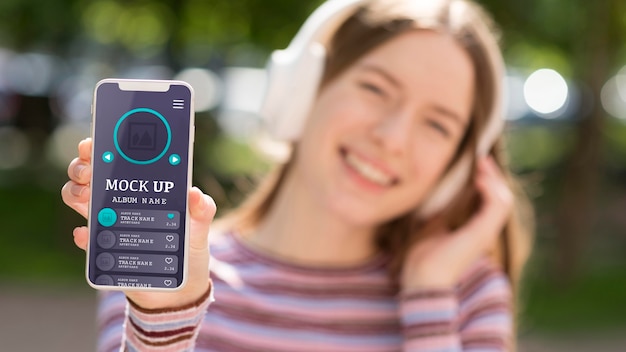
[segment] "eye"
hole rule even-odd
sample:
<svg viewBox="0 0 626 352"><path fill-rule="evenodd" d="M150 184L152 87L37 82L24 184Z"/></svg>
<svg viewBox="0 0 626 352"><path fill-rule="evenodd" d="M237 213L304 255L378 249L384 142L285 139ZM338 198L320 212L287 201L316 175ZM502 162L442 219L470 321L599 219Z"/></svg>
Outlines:
<svg viewBox="0 0 626 352"><path fill-rule="evenodd" d="M386 97L387 93L378 85L370 82L366 82L362 81L364 82L359 82L359 86L363 89L381 97Z"/></svg>
<svg viewBox="0 0 626 352"><path fill-rule="evenodd" d="M426 122L427 125L438 133L440 133L443 137L448 138L452 135L451 134L449 130L446 126L434 119L427 119Z"/></svg>

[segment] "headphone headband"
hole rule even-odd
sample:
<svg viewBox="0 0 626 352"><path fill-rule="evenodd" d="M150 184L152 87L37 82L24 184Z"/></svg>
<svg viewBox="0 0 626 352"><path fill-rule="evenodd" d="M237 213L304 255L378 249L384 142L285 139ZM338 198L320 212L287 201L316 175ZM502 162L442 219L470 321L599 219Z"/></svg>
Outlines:
<svg viewBox="0 0 626 352"><path fill-rule="evenodd" d="M313 12L306 21L286 49L274 51L271 56L268 66L268 80L264 100L260 110L260 115L264 118L270 133L273 137L282 140L296 140L299 136L307 116L312 107L323 72L326 54L326 47L336 31L357 8L370 0L331 0L325 2Z"/></svg>
<svg viewBox="0 0 626 352"><path fill-rule="evenodd" d="M337 29L345 22L345 20L355 12L356 8L367 2L369 0L334 0L325 2L316 9L307 19L285 50L301 52L309 45L313 43L318 43L325 46L329 43Z"/></svg>

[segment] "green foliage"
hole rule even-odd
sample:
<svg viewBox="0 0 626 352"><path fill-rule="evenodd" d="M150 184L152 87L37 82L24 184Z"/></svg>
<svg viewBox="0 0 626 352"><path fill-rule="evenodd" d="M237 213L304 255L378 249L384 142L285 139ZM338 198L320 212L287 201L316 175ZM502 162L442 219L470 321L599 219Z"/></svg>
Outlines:
<svg viewBox="0 0 626 352"><path fill-rule="evenodd" d="M57 0L53 1L39 0L2 0L0 4L0 44L15 48L19 50L35 46L42 48L58 49L76 36L79 32L79 24L76 20L77 16L75 9L76 0Z"/></svg>
<svg viewBox="0 0 626 352"><path fill-rule="evenodd" d="M96 41L102 44L118 44L139 56L162 51L170 36L175 23L173 15L166 6L157 2L143 2L133 3L108 0L100 0L86 5L81 12L81 22L86 34Z"/></svg>
<svg viewBox="0 0 626 352"><path fill-rule="evenodd" d="M507 60L507 64L513 67L522 68L529 74L537 69L546 68L550 68L559 72L566 77L572 77L573 73L572 63L570 62L569 57L564 51L559 48L549 44L524 41L520 41L508 45L505 55Z"/></svg>
<svg viewBox="0 0 626 352"><path fill-rule="evenodd" d="M540 170L546 170L552 168L562 161L564 157L570 151L573 141L573 130L571 127L546 124L544 125L530 125L517 127L512 131L507 134L507 148L512 168L517 171Z"/></svg>
<svg viewBox="0 0 626 352"><path fill-rule="evenodd" d="M80 280L84 275L85 264L84 252L75 246L72 239L72 229L77 226L85 225L85 220L63 205L58 191L53 191L28 184L24 184L9 188L0 188L0 217L3 227L0 244L0 278L21 281L52 281L58 279Z"/></svg>
<svg viewBox="0 0 626 352"><path fill-rule="evenodd" d="M306 0L301 1L283 0L264 1L258 0L180 0L139 0L135 1L115 0L97 0L93 1L67 0L48 1L44 0L5 0L0 3L0 45L20 50L27 50L34 47L48 47L58 53L74 43L86 40L109 48L121 48L134 57L147 58L164 53L168 56L183 62L206 63L207 59L217 54L233 59L229 52L241 52L239 48L248 46L259 48L266 53L271 49L285 47L301 23L320 0ZM247 63L260 66L265 63L265 55L248 58Z"/></svg>
<svg viewBox="0 0 626 352"><path fill-rule="evenodd" d="M620 303L626 295L626 265L621 263L599 266L597 258L593 258L591 262L587 263L586 268L573 283L564 283L560 282L545 270L548 263L544 261L542 265L536 263L531 280L527 280L526 299L522 309L521 331L538 330L547 333L565 333L582 332L589 333L617 327L626 327L626 305Z"/></svg>
<svg viewBox="0 0 626 352"><path fill-rule="evenodd" d="M209 143L205 152L208 159L212 161L212 166L221 176L232 177L239 175L251 175L263 173L269 169L269 164L263 160L259 154L249 144L221 135Z"/></svg>

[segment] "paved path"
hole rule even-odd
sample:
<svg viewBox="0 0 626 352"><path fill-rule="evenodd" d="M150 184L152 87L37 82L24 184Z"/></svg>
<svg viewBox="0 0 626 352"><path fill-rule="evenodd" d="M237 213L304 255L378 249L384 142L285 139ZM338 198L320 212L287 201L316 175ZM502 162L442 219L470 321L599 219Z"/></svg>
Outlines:
<svg viewBox="0 0 626 352"><path fill-rule="evenodd" d="M69 290L51 289L36 289L32 287L12 287L0 286L0 351L13 352L36 352L40 351L53 352L86 352L95 350L95 304L96 300L95 291L85 288Z"/></svg>
<svg viewBox="0 0 626 352"><path fill-rule="evenodd" d="M94 322L96 297L95 291L86 287L62 290L57 288L44 290L31 287L0 286L0 351L15 352L86 352L95 350L95 326ZM626 334L620 337L612 335L607 337L571 337L559 339L542 337L533 335L523 336L520 342L519 352L626 352Z"/></svg>

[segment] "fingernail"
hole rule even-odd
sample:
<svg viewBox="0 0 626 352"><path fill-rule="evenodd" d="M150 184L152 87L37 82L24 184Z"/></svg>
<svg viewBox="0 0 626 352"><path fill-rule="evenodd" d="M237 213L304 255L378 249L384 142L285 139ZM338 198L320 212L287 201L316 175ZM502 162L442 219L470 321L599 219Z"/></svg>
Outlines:
<svg viewBox="0 0 626 352"><path fill-rule="evenodd" d="M75 196L79 197L82 193L85 187L82 185L72 185L70 189L70 192Z"/></svg>
<svg viewBox="0 0 626 352"><path fill-rule="evenodd" d="M82 164L79 164L75 166L74 172L76 177L79 178L80 178L83 171L86 167L86 166Z"/></svg>

